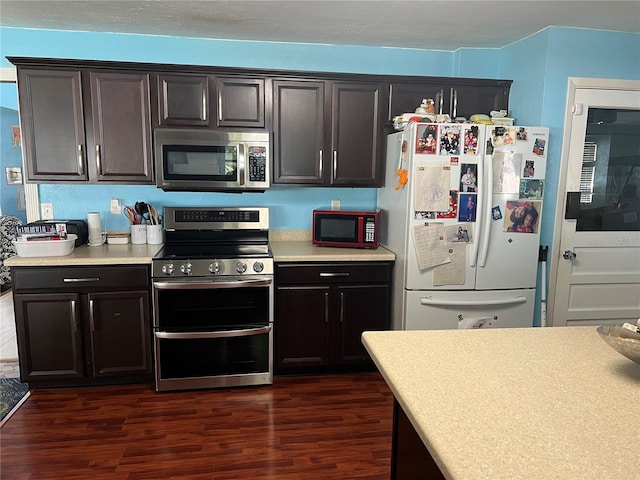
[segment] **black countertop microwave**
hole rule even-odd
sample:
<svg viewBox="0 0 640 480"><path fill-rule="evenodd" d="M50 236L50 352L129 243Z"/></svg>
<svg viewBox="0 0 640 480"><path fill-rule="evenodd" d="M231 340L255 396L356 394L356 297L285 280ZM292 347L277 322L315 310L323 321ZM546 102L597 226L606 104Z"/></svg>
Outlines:
<svg viewBox="0 0 640 480"><path fill-rule="evenodd" d="M154 150L157 187L167 191L263 191L270 187L271 156L270 151L270 133L265 131L252 132L157 128L154 132Z"/></svg>

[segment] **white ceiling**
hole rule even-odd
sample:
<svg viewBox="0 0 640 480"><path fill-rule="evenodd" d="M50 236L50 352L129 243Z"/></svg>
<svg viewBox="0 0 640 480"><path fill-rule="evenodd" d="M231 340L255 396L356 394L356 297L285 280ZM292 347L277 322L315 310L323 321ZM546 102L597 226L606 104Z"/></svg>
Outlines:
<svg viewBox="0 0 640 480"><path fill-rule="evenodd" d="M640 1L523 0L266 0L0 0L0 26L125 33L221 39L350 45L401 47L451 51L461 47L496 48L502 47L550 26L562 26L640 33Z"/></svg>

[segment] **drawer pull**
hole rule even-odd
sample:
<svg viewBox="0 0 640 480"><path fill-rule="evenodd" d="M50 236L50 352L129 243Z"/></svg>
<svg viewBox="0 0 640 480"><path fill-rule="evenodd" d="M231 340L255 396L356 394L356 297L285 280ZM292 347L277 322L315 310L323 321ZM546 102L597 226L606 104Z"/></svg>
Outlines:
<svg viewBox="0 0 640 480"><path fill-rule="evenodd" d="M320 277L349 277L350 274L347 272L321 272L320 275Z"/></svg>
<svg viewBox="0 0 640 480"><path fill-rule="evenodd" d="M65 283L69 283L88 282L93 282L100 281L100 277L88 277L86 278L64 278L63 281Z"/></svg>

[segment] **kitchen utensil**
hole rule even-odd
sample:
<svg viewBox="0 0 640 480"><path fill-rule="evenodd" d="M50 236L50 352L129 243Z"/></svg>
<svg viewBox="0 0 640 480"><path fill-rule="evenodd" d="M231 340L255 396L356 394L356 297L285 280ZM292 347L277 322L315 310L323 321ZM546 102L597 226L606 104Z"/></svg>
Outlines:
<svg viewBox="0 0 640 480"><path fill-rule="evenodd" d="M621 325L604 325L598 327L597 331L601 338L610 346L619 353L640 365L640 334L632 332Z"/></svg>
<svg viewBox="0 0 640 480"><path fill-rule="evenodd" d="M136 202L135 207L135 211L139 214L140 218L140 223L148 223L148 219L149 211L148 205L144 202Z"/></svg>
<svg viewBox="0 0 640 480"><path fill-rule="evenodd" d="M140 223L138 215L136 211L133 207L129 206L127 206L122 210L125 215L129 220L131 225L139 224Z"/></svg>
<svg viewBox="0 0 640 480"><path fill-rule="evenodd" d="M154 225L158 225L160 224L160 220L157 209L152 205L148 204L149 212L150 210L150 215L151 223Z"/></svg>

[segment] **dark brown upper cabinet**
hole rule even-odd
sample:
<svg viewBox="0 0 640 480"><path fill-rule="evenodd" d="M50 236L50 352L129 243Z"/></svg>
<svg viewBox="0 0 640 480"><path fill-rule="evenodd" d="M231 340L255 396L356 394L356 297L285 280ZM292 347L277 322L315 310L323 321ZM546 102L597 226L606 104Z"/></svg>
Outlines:
<svg viewBox="0 0 640 480"><path fill-rule="evenodd" d="M150 84L149 75L144 73L58 68L22 68L18 67L18 85L27 182L76 182L153 183L151 140Z"/></svg>
<svg viewBox="0 0 640 480"><path fill-rule="evenodd" d="M222 127L245 127L262 128L266 127L265 116L265 79L259 78L216 77L217 113L217 126Z"/></svg>
<svg viewBox="0 0 640 480"><path fill-rule="evenodd" d="M361 83L322 81L308 81L300 80L275 80L273 84L274 184L295 184L299 185L376 187L381 185L382 168L381 147L383 135L382 129L386 115L385 85L376 83Z"/></svg>
<svg viewBox="0 0 640 480"><path fill-rule="evenodd" d="M186 74L169 74L159 73L158 78L159 124L163 126L180 126L214 128L238 127L265 128L265 78L244 78L240 77Z"/></svg>
<svg viewBox="0 0 640 480"><path fill-rule="evenodd" d="M390 108L388 120L392 120L397 115L414 112L424 98L430 98L434 100L435 114L449 114L452 120L456 117L464 117L468 119L474 114L488 114L493 110L508 109L508 104L511 81L505 80L462 79L450 78L435 78L431 80L424 78L423 80L403 81L392 81L390 88Z"/></svg>
<svg viewBox="0 0 640 480"><path fill-rule="evenodd" d="M158 79L159 121L160 125L171 126L197 126L206 127L210 126L209 87L209 76L205 75L159 74Z"/></svg>

